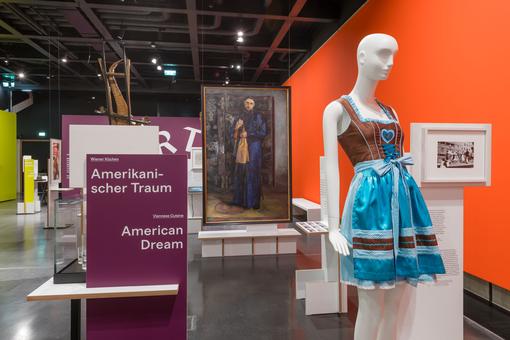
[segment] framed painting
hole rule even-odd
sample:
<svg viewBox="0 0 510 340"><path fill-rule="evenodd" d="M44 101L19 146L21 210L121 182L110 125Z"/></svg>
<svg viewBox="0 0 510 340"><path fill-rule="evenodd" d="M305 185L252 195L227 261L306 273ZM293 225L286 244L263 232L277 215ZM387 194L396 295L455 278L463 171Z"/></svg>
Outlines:
<svg viewBox="0 0 510 340"><path fill-rule="evenodd" d="M218 224L236 224L289 222L291 218L291 178L290 87L246 87L202 86L203 136L203 164L204 208L203 221L205 225Z"/></svg>
<svg viewBox="0 0 510 340"><path fill-rule="evenodd" d="M50 139L50 159L48 172L50 182L56 184L61 183L61 140L57 139Z"/></svg>

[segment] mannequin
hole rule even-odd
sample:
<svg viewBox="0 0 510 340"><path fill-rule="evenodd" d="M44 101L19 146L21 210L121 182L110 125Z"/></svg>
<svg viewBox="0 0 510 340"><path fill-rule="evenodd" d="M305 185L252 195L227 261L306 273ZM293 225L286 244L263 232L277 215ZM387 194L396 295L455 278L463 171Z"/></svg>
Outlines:
<svg viewBox="0 0 510 340"><path fill-rule="evenodd" d="M357 49L358 75L355 86L347 97L353 108L354 106L361 120L386 122L388 125L388 117L394 117L392 121L397 128L398 118L392 109L393 116L391 116L382 104L375 99L375 92L379 81L387 79L393 66L394 57L398 49L397 41L391 36L384 34L371 34L362 39ZM340 230L339 201L339 195L338 138L349 129L354 116L347 111L345 106L336 99L325 107L323 118L323 129L324 147L326 162L326 176L328 192L328 217L329 239L334 249L344 257L352 256L353 246ZM364 289L358 285L359 308L355 328L354 340L396 340L397 320L398 310L404 287L399 281L395 280L391 286L380 286L376 285L370 289ZM408 165L400 158L403 154L401 138L399 146L397 143L400 130L396 129L390 136L398 149L391 162ZM434 259L439 269L429 272L433 274L445 271L439 255L439 260ZM393 236L396 243L395 255L398 251L399 235L397 231L397 236ZM402 169L402 165L398 164L398 176L407 171ZM372 162L384 160L379 156L372 156ZM419 244L419 236L416 236L416 249ZM351 126L351 133L356 130ZM393 139L396 131L397 140ZM402 238L409 235L400 234ZM398 213L396 221L398 225Z"/></svg>

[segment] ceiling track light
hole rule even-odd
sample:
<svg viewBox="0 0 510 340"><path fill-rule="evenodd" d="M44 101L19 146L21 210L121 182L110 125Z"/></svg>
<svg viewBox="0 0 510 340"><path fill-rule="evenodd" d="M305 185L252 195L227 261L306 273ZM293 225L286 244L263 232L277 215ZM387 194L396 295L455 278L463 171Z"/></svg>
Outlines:
<svg viewBox="0 0 510 340"><path fill-rule="evenodd" d="M162 66L161 65L157 65L157 67L156 67L158 71L161 71L162 70Z"/></svg>
<svg viewBox="0 0 510 340"><path fill-rule="evenodd" d="M68 59L65 57L64 57L60 60L64 63L67 63Z"/></svg>
<svg viewBox="0 0 510 340"><path fill-rule="evenodd" d="M157 58L153 57L151 60L152 65L153 64L157 64L158 61Z"/></svg>
<svg viewBox="0 0 510 340"><path fill-rule="evenodd" d="M238 36L236 40L238 43L243 43L244 42L244 38L242 36Z"/></svg>
<svg viewBox="0 0 510 340"><path fill-rule="evenodd" d="M21 79L25 78L25 76L24 72L19 72L18 75L19 78Z"/></svg>
<svg viewBox="0 0 510 340"><path fill-rule="evenodd" d="M243 37L244 36L244 32L242 31L238 31L237 34L238 37Z"/></svg>

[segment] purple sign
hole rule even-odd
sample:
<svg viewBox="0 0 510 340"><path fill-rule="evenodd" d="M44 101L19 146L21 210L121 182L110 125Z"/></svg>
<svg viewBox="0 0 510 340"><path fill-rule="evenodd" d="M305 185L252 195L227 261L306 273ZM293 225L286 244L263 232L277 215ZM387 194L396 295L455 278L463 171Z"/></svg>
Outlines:
<svg viewBox="0 0 510 340"><path fill-rule="evenodd" d="M200 119L197 117L149 117L152 126L159 126L160 148L163 154L188 154L188 158L190 157L191 147L202 147L202 141ZM62 115L62 152L63 156L62 177L62 186L68 188L69 184L69 125L108 125L108 118L105 116L81 115Z"/></svg>
<svg viewBox="0 0 510 340"><path fill-rule="evenodd" d="M136 285L179 284L179 292L177 296L88 300L87 305L87 340L117 339L186 339L187 314L186 309L187 267L187 157L183 155L87 155L87 287L127 286Z"/></svg>

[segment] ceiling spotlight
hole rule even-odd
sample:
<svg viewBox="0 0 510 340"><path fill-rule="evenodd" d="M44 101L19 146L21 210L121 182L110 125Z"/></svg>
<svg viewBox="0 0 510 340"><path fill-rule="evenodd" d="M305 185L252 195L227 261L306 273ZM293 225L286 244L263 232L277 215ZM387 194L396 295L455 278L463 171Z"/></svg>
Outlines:
<svg viewBox="0 0 510 340"><path fill-rule="evenodd" d="M160 71L162 70L162 66L161 65L157 65L157 70Z"/></svg>
<svg viewBox="0 0 510 340"><path fill-rule="evenodd" d="M22 79L26 76L25 75L23 72L20 72L18 75L19 78Z"/></svg>
<svg viewBox="0 0 510 340"><path fill-rule="evenodd" d="M95 100L95 96L92 96L91 99L94 100Z"/></svg>
<svg viewBox="0 0 510 340"><path fill-rule="evenodd" d="M242 31L238 31L237 34L238 37L242 37L244 34L244 32Z"/></svg>
<svg viewBox="0 0 510 340"><path fill-rule="evenodd" d="M7 64L5 65L9 64L9 60L7 59L5 59L4 62L4 64Z"/></svg>
<svg viewBox="0 0 510 340"><path fill-rule="evenodd" d="M237 64L236 67L237 70L241 70L241 65L239 64Z"/></svg>
<svg viewBox="0 0 510 340"><path fill-rule="evenodd" d="M150 45L151 48L155 48L158 46L153 42L151 42Z"/></svg>
<svg viewBox="0 0 510 340"><path fill-rule="evenodd" d="M228 85L229 84L229 80L226 80L225 83L225 85Z"/></svg>
<svg viewBox="0 0 510 340"><path fill-rule="evenodd" d="M157 58L152 58L151 61L152 64L157 64Z"/></svg>
<svg viewBox="0 0 510 340"><path fill-rule="evenodd" d="M68 61L66 57L65 57L60 60L64 63L68 63L66 62Z"/></svg>
<svg viewBox="0 0 510 340"><path fill-rule="evenodd" d="M99 73L97 75L97 77L101 78L99 77L103 76Z"/></svg>
<svg viewBox="0 0 510 340"><path fill-rule="evenodd" d="M242 36L238 36L240 37L237 37L236 41L239 43L243 43L244 42L244 38Z"/></svg>
<svg viewBox="0 0 510 340"><path fill-rule="evenodd" d="M235 67L233 66L235 65L231 64L230 67L232 69Z"/></svg>

